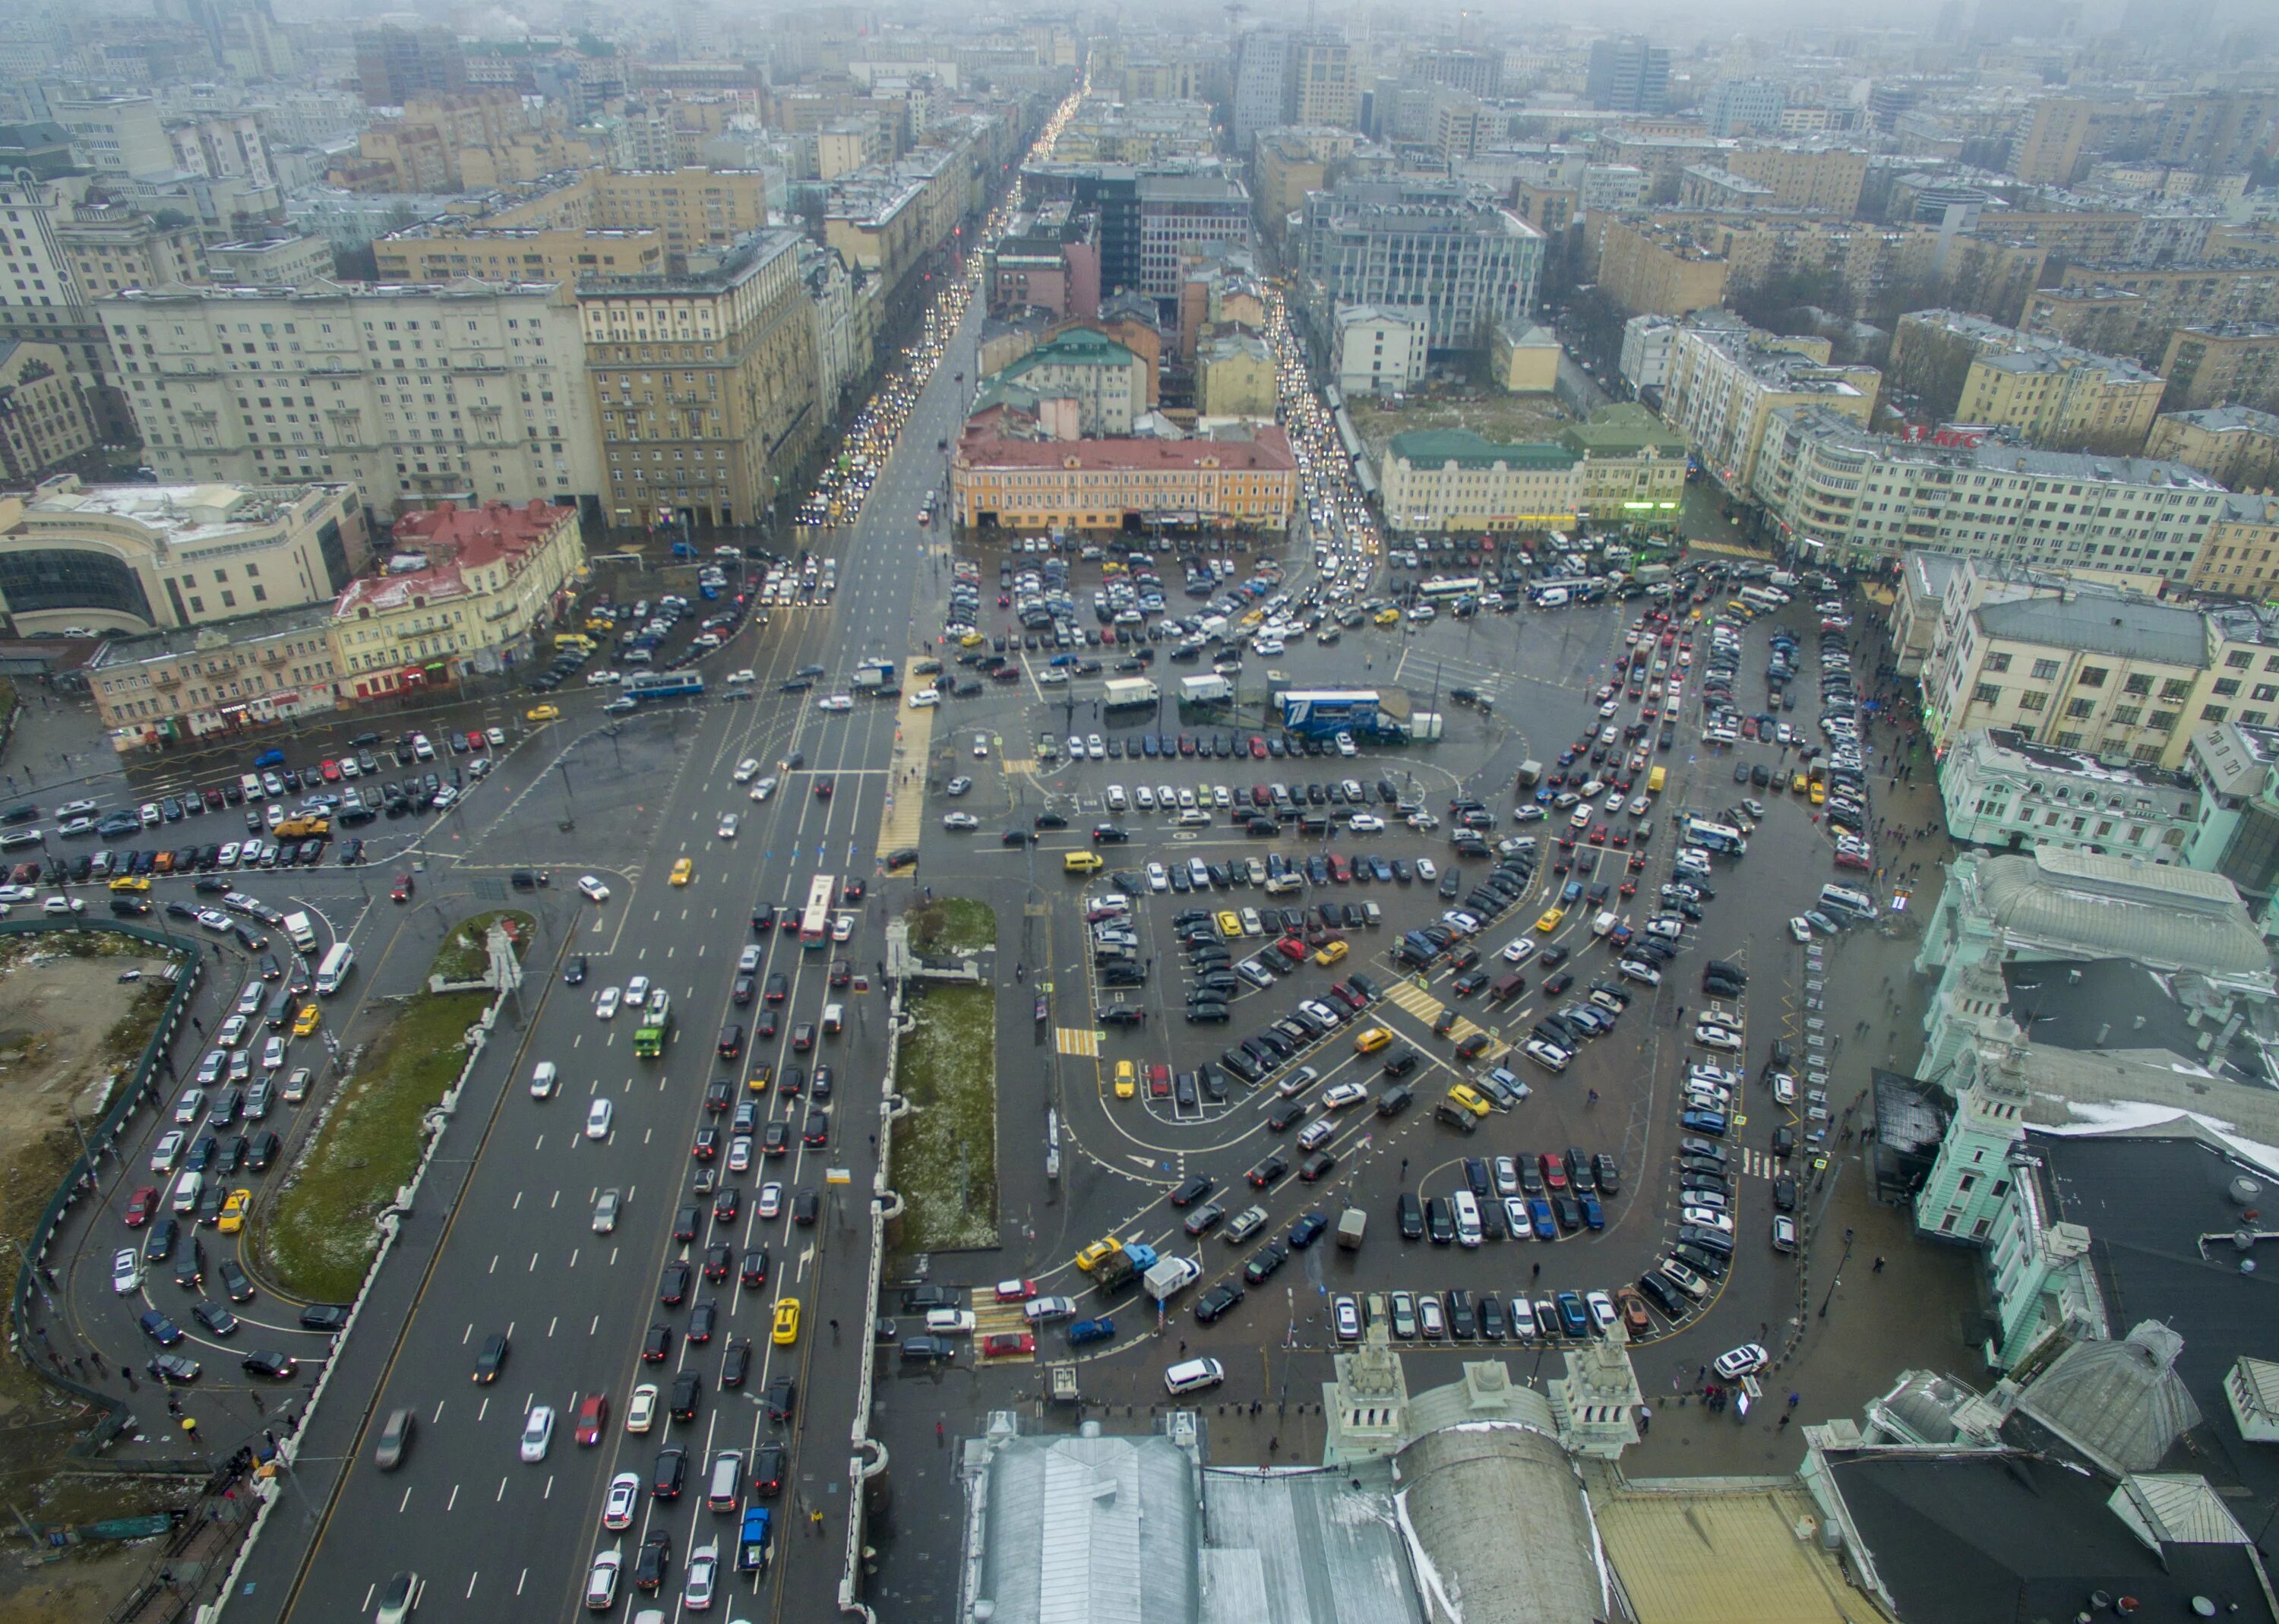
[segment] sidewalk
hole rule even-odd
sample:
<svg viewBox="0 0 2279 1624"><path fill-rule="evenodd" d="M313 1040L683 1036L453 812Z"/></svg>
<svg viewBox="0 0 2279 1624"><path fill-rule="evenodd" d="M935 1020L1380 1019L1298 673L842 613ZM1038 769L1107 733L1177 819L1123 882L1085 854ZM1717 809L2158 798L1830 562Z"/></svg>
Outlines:
<svg viewBox="0 0 2279 1624"><path fill-rule="evenodd" d="M11 799L32 794L44 801L88 796L96 785L123 781L122 761L111 748L89 699L49 693L35 678L25 678L16 685L21 709L4 753L0 753L0 783Z"/></svg>

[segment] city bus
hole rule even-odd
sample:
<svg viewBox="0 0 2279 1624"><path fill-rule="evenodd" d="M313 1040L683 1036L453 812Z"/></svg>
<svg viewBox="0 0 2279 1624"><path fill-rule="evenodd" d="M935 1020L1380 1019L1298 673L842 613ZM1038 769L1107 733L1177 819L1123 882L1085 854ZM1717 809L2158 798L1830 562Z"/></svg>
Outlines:
<svg viewBox="0 0 2279 1624"><path fill-rule="evenodd" d="M330 996L340 990L354 963L353 951L346 942L337 942L327 950L316 972L314 984L316 992L321 996Z"/></svg>
<svg viewBox="0 0 2279 1624"><path fill-rule="evenodd" d="M1685 842L1713 851L1725 853L1738 856L1746 854L1746 843L1738 828L1690 816L1684 824L1682 837Z"/></svg>
<svg viewBox="0 0 2279 1624"><path fill-rule="evenodd" d="M1418 586L1417 594L1420 599L1428 601L1471 594L1476 595L1482 591L1482 579L1477 577L1436 577L1428 578Z"/></svg>
<svg viewBox="0 0 2279 1624"><path fill-rule="evenodd" d="M636 701L682 695L700 695L705 692L704 678L693 671L639 671L631 676L624 685L623 692Z"/></svg>
<svg viewBox="0 0 2279 1624"><path fill-rule="evenodd" d="M812 881L802 917L800 939L802 948L810 951L821 948L828 942L831 922L831 908L835 889L833 877L819 874Z"/></svg>

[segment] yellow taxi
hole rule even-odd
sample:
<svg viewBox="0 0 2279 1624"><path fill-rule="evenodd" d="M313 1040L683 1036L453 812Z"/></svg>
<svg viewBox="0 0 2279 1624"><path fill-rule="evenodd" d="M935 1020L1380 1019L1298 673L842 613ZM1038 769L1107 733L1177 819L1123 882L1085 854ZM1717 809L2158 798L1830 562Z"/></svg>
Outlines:
<svg viewBox="0 0 2279 1624"><path fill-rule="evenodd" d="M237 1233L242 1230L250 1208L253 1195L249 1188L240 1188L231 1191L217 1220L217 1229L223 1234Z"/></svg>
<svg viewBox="0 0 2279 1624"><path fill-rule="evenodd" d="M1808 794L1811 804L1817 806L1823 804L1826 798L1825 785L1821 780L1814 779L1808 783Z"/></svg>
<svg viewBox="0 0 2279 1624"><path fill-rule="evenodd" d="M616 623L612 618L603 616L595 616L588 618L584 624L586 632L590 634L612 634L616 628Z"/></svg>
<svg viewBox="0 0 2279 1624"><path fill-rule="evenodd" d="M754 1092L764 1092L771 1084L772 1078L772 1066L764 1062L756 1066L746 1079L748 1088Z"/></svg>
<svg viewBox="0 0 2279 1624"><path fill-rule="evenodd" d="M1067 874L1086 875L1098 871L1105 867L1105 861L1098 853L1091 851L1073 851L1063 854L1063 870Z"/></svg>
<svg viewBox="0 0 2279 1624"><path fill-rule="evenodd" d="M1134 1098L1136 1092L1137 1075L1135 1063L1128 1060L1120 1060L1116 1062L1114 1076L1114 1084L1116 1098L1123 1099Z"/></svg>
<svg viewBox="0 0 2279 1624"><path fill-rule="evenodd" d="M987 640L984 634L976 631L964 633L959 640L961 647L970 648L979 647Z"/></svg>
<svg viewBox="0 0 2279 1624"><path fill-rule="evenodd" d="M686 886L693 877L693 859L684 856L675 861L669 874L669 883L675 886Z"/></svg>
<svg viewBox="0 0 2279 1624"><path fill-rule="evenodd" d="M1110 1236L1091 1244L1078 1253L1073 1260L1081 1272L1090 1273L1107 1257L1123 1251L1124 1246L1119 1238Z"/></svg>
<svg viewBox="0 0 2279 1624"><path fill-rule="evenodd" d="M1393 1036L1390 1030L1382 1026L1372 1026L1363 1030L1355 1037L1354 1046L1357 1053L1365 1054L1374 1053L1389 1046Z"/></svg>
<svg viewBox="0 0 2279 1624"><path fill-rule="evenodd" d="M312 1002L303 1006L298 1012L292 1030L295 1038L305 1038L316 1032L320 1023L321 1015L319 1005Z"/></svg>
<svg viewBox="0 0 2279 1624"><path fill-rule="evenodd" d="M773 1318L772 1340L776 1345L789 1345L794 1343L798 1333L802 1306L797 1298L787 1297L779 1299L776 1306Z"/></svg>
<svg viewBox="0 0 2279 1624"><path fill-rule="evenodd" d="M1382 627L1393 626L1400 622L1400 613L1397 609L1388 607L1377 612L1374 617L1374 624Z"/></svg>
<svg viewBox="0 0 2279 1624"><path fill-rule="evenodd" d="M1555 931L1563 921L1565 908L1555 907L1548 909L1539 916L1534 927L1537 931L1548 934Z"/></svg>
<svg viewBox="0 0 2279 1624"><path fill-rule="evenodd" d="M1239 914L1231 910L1222 910L1216 915L1216 922L1223 936L1231 940L1240 938L1243 934L1241 921Z"/></svg>
<svg viewBox="0 0 2279 1624"><path fill-rule="evenodd" d="M147 892L152 888L147 877L122 875L113 878L109 883L109 889L114 892Z"/></svg>
<svg viewBox="0 0 2279 1624"><path fill-rule="evenodd" d="M1801 795L1807 793L1808 785L1805 773L1799 771L1793 777L1791 786L1792 793Z"/></svg>
<svg viewBox="0 0 2279 1624"><path fill-rule="evenodd" d="M1489 1102L1468 1084L1460 1083L1450 1087L1446 1096L1449 1102L1458 1106L1479 1117L1484 1117L1490 1114L1492 1107Z"/></svg>
<svg viewBox="0 0 2279 1624"><path fill-rule="evenodd" d="M1350 950L1347 942L1333 940L1325 944L1312 955L1316 964L1324 967L1334 965L1347 956Z"/></svg>
<svg viewBox="0 0 2279 1624"><path fill-rule="evenodd" d="M526 721L533 723L541 723L557 719L561 714L558 707L549 704L543 704L529 709L526 713Z"/></svg>

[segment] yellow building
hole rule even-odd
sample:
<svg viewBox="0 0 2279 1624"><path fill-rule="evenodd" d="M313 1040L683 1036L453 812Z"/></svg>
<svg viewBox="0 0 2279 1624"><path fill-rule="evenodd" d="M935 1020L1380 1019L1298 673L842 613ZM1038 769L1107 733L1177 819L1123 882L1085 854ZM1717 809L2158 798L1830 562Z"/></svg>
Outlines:
<svg viewBox="0 0 2279 1624"><path fill-rule="evenodd" d="M1127 439L1061 440L1009 437L1009 415L1000 408L971 419L951 460L952 503L958 523L966 526L1029 530L1113 530L1149 524L1209 525L1255 531L1285 531L1297 501L1296 460L1280 427L1262 424L1240 433L1178 440Z"/></svg>
<svg viewBox="0 0 2279 1624"><path fill-rule="evenodd" d="M1246 334L1229 334L1204 341L1197 356L1197 395L1200 412L1205 417L1271 417L1276 410L1278 377L1271 354L1263 340Z"/></svg>
<svg viewBox="0 0 2279 1624"><path fill-rule="evenodd" d="M520 506L497 502L470 509L450 503L397 515L393 536L396 552L426 557L424 569L357 578L333 606L330 638L339 685L359 700L449 683L468 669L492 673L537 651L537 637L569 603L586 556L577 509L534 500Z"/></svg>
<svg viewBox="0 0 2279 1624"><path fill-rule="evenodd" d="M1709 473L1733 494L1746 494L1754 488L1756 465L1774 413L1786 407L1816 406L1865 427L1871 423L1882 378L1876 368L1828 365L1828 341L1778 338L1748 327L1722 310L1682 326L1674 345L1662 416L1687 441Z"/></svg>
<svg viewBox="0 0 2279 1624"><path fill-rule="evenodd" d="M583 275L655 275L665 271L664 234L659 228L486 227L436 229L420 225L378 240L372 245L379 281L444 284L468 278L511 282L567 282Z"/></svg>
<svg viewBox="0 0 2279 1624"><path fill-rule="evenodd" d="M2066 346L2048 345L1976 357L1970 364L1954 419L1968 425L2014 426L2034 445L2058 449L2089 449L2114 455L2134 455L2141 450L2160 409L2164 379L2127 359L2099 356Z"/></svg>
<svg viewBox="0 0 2279 1624"><path fill-rule="evenodd" d="M333 605L329 601L268 609L234 620L226 626L169 627L133 636L107 638L84 673L88 691L114 748L123 752L195 739L221 738L304 716L324 716L335 710L337 670L331 639Z"/></svg>
<svg viewBox="0 0 2279 1624"><path fill-rule="evenodd" d="M2267 494L2235 494L2228 497L2196 558L2188 583L2193 590L2226 594L2267 601L2279 598L2279 497Z"/></svg>
<svg viewBox="0 0 2279 1624"><path fill-rule="evenodd" d="M1508 393L1546 394L1555 390L1562 350L1556 333L1546 326L1526 321L1500 321L1490 335L1490 373L1496 386Z"/></svg>
<svg viewBox="0 0 2279 1624"><path fill-rule="evenodd" d="M1742 146L1724 154L1722 166L1730 172L1769 188L1775 206L1814 211L1848 218L1857 212L1868 167L1868 152L1850 148L1807 144Z"/></svg>
<svg viewBox="0 0 2279 1624"><path fill-rule="evenodd" d="M764 173L755 170L719 170L691 165L673 170L582 170L565 183L462 225L455 221L436 222L437 232L509 227L564 227L662 232L670 271L691 252L707 247L724 247L768 224Z"/></svg>
<svg viewBox="0 0 2279 1624"><path fill-rule="evenodd" d="M822 430L814 328L799 271L801 234L783 228L757 234L714 263L679 276L583 278L576 287L588 385L599 422L610 521L619 525L644 525L676 517L694 525L753 524L786 491Z"/></svg>
<svg viewBox="0 0 2279 1624"><path fill-rule="evenodd" d="M1598 249L1597 282L1616 306L1628 314L1680 315L1723 304L1730 270L1729 261L1683 233L1662 229L1648 216L1594 215Z"/></svg>
<svg viewBox="0 0 2279 1624"><path fill-rule="evenodd" d="M1518 531L1573 528L1582 508L1584 457L1565 445L1552 443L1498 444L1465 429L1400 433L1389 441L1382 472L1383 508L1388 526L1396 531L1441 532L1451 530Z"/></svg>
<svg viewBox="0 0 2279 1624"><path fill-rule="evenodd" d="M1673 529L1678 522L1687 466L1687 444L1643 405L1618 402L1598 409L1586 422L1561 430L1559 440L1583 459L1580 517L1593 526L1627 525Z"/></svg>
<svg viewBox="0 0 2279 1624"><path fill-rule="evenodd" d="M2242 406L2223 406L2203 410L2167 413L2156 418L2146 447L2146 456L2181 462L2238 491L2269 491L2279 488L2279 417Z"/></svg>

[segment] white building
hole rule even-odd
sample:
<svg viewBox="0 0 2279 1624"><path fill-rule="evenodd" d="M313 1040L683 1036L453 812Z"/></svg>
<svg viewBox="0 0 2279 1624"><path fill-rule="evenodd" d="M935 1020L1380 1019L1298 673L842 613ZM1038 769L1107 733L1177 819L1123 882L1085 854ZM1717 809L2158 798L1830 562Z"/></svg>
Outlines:
<svg viewBox="0 0 2279 1624"><path fill-rule="evenodd" d="M1939 762L1939 783L1948 832L1955 840L2016 851L2048 845L2143 858L2155 863L2182 863L2198 824L2201 795L2191 777L2143 762L2108 763L2085 753L2038 744L2007 729L1967 732L1953 741Z"/></svg>
<svg viewBox="0 0 2279 1624"><path fill-rule="evenodd" d="M381 511L449 498L464 503L596 498L602 486L576 310L567 292L551 284L345 285L319 281L303 287L201 287L131 292L100 301L150 463L163 481L264 484L301 479L349 480Z"/></svg>
<svg viewBox="0 0 2279 1624"><path fill-rule="evenodd" d="M1648 388L1666 389L1681 323L1677 317L1647 312L1627 320L1619 364L1620 373L1634 398Z"/></svg>
<svg viewBox="0 0 2279 1624"><path fill-rule="evenodd" d="M1336 344L1334 368L1339 388L1347 395L1404 393L1420 385L1426 372L1426 333L1422 325L1398 310L1373 304L1340 307L1335 314Z"/></svg>

